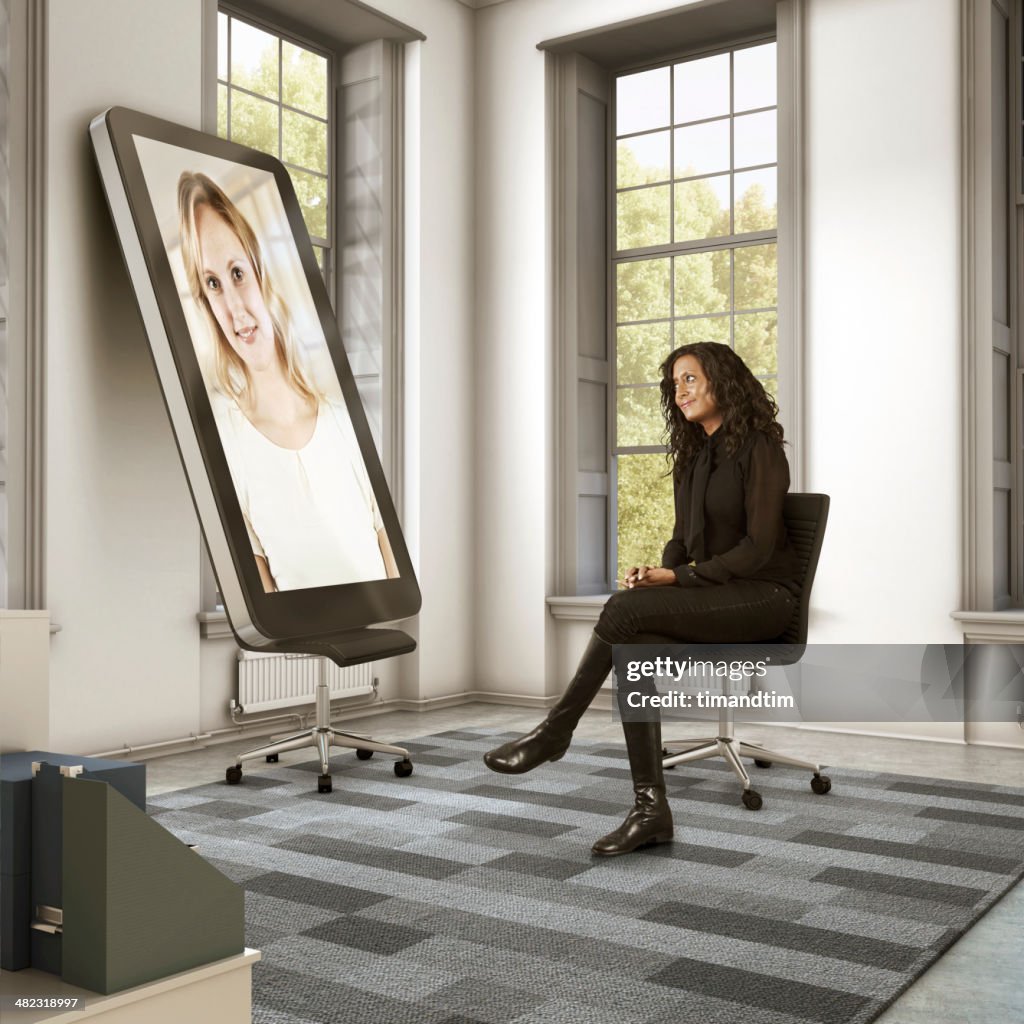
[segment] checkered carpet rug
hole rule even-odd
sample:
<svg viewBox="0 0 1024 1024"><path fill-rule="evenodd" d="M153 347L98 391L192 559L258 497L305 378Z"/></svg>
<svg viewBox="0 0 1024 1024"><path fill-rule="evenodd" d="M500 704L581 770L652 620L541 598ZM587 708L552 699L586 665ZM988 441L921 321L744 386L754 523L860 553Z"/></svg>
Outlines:
<svg viewBox="0 0 1024 1024"><path fill-rule="evenodd" d="M316 794L317 765L254 765L238 787L220 782L154 797L150 813L247 890L247 944L264 953L254 972L254 1021L258 1024L744 1024L860 1024L870 1021L1024 874L1024 791L834 768L831 794L813 795L806 772L776 768L755 775L765 806L756 813L742 808L735 779L723 765L707 761L666 772L676 825L675 843L619 858L592 858L590 843L619 823L632 797L623 748L578 741L562 761L518 778L492 775L480 761L483 752L511 735L457 730L409 743L415 774L398 780L386 755L365 762L339 751L333 761L334 793Z"/></svg>

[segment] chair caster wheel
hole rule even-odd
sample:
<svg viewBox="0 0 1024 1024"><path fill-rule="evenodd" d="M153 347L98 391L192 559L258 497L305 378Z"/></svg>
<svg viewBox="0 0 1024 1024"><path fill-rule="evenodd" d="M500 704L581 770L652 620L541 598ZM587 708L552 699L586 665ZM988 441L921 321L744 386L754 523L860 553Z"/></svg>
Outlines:
<svg viewBox="0 0 1024 1024"><path fill-rule="evenodd" d="M772 767L773 762L767 760L761 759L754 759L755 766L761 769L768 769Z"/></svg>
<svg viewBox="0 0 1024 1024"><path fill-rule="evenodd" d="M357 748L356 751L356 755L359 760L369 760L373 755L374 751L369 749Z"/></svg>
<svg viewBox="0 0 1024 1024"><path fill-rule="evenodd" d="M226 783L230 785L235 785L241 782L242 776L242 770L240 766L232 766L226 769Z"/></svg>
<svg viewBox="0 0 1024 1024"><path fill-rule="evenodd" d="M266 756L266 763L279 763L279 754L270 754Z"/></svg>
<svg viewBox="0 0 1024 1024"><path fill-rule="evenodd" d="M757 810L761 809L763 802L762 798L758 792L748 789L743 791L742 796L742 801L745 807L750 810Z"/></svg>
<svg viewBox="0 0 1024 1024"><path fill-rule="evenodd" d="M413 764L408 758L394 763L394 771L396 776L402 778L410 776L413 771Z"/></svg>
<svg viewBox="0 0 1024 1024"><path fill-rule="evenodd" d="M811 788L814 793L820 795L827 794L831 788L831 781L830 777L824 775L816 774L812 777L811 784Z"/></svg>
<svg viewBox="0 0 1024 1024"><path fill-rule="evenodd" d="M330 774L318 775L318 793L324 794L332 792L332 780Z"/></svg>

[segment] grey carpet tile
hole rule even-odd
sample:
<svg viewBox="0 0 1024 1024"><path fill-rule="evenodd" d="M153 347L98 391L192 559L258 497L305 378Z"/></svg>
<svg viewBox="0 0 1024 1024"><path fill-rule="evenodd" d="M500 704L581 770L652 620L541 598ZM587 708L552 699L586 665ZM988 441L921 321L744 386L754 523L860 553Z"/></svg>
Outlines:
<svg viewBox="0 0 1024 1024"><path fill-rule="evenodd" d="M316 925L320 925L338 918L337 913L331 909L295 903L290 900L247 890L245 904L247 933L253 929L259 928L266 942L282 937L292 935Z"/></svg>
<svg viewBox="0 0 1024 1024"><path fill-rule="evenodd" d="M975 804L994 804L1017 808L1024 808L1024 794L1009 792L989 792L976 788L938 783L922 783L902 781L885 785L888 791L901 793L966 800Z"/></svg>
<svg viewBox="0 0 1024 1024"><path fill-rule="evenodd" d="M375 848L369 845L321 836L300 833L293 837L275 844L278 848L328 858L350 864L359 864L384 870L436 879L449 877L459 873L465 865L436 857L407 853L401 850Z"/></svg>
<svg viewBox="0 0 1024 1024"><path fill-rule="evenodd" d="M651 981L690 992L705 994L790 1014L802 1020L815 1021L821 1024L838 1024L855 1019L875 1002L869 997L840 992L804 982L769 978L757 972L718 966L688 959L680 959L652 977Z"/></svg>
<svg viewBox="0 0 1024 1024"><path fill-rule="evenodd" d="M575 830L575 825L544 822L481 811L465 811L449 817L447 821L462 825L473 826L503 833L508 832L535 836L550 839Z"/></svg>
<svg viewBox="0 0 1024 1024"><path fill-rule="evenodd" d="M414 1002L457 981L461 976L452 964L436 967L418 964L400 952L389 954L371 951L352 944L343 944L300 934L278 940L262 952L278 967L307 974L313 979L330 982L342 979L346 985L386 997Z"/></svg>
<svg viewBox="0 0 1024 1024"><path fill-rule="evenodd" d="M337 788L326 794L307 792L302 794L298 799L305 800L316 800L319 806L328 806L332 804L339 804L355 807L360 807L383 812L394 811L414 805L415 801L381 794L361 792L342 788Z"/></svg>
<svg viewBox="0 0 1024 1024"><path fill-rule="evenodd" d="M622 746L577 743L562 761L521 777L495 776L481 764L482 753L513 735L456 730L412 742L414 775L396 780L387 756L364 762L338 755L332 763L334 793L315 794L316 763L264 766L234 789L218 783L155 797L152 808L160 821L248 889L248 942L262 947L264 960L254 968L254 1020L263 1024L733 1024L867 1024L1018 878L1024 876L1024 793L1009 786L983 786L832 768L833 792L822 798L810 792L806 773L777 767L753 776L766 804L755 814L741 807L737 782L724 765L708 762L679 766L668 784L676 825L676 842L612 861L590 856L592 840L620 823L630 795Z"/></svg>
<svg viewBox="0 0 1024 1024"><path fill-rule="evenodd" d="M516 1017L513 1024L577 1024L581 1021L587 1021L587 1024L646 1024L648 1018L638 1006L632 1013L610 1012L601 1008L559 998L550 999L531 1010ZM678 1017L674 1024L680 1024Z"/></svg>
<svg viewBox="0 0 1024 1024"><path fill-rule="evenodd" d="M474 977L458 980L426 998L423 1003L455 1011L461 1015L490 1024L508 1024L521 1014L523 1010L543 1003L546 997L530 988L492 982L481 986Z"/></svg>
<svg viewBox="0 0 1024 1024"><path fill-rule="evenodd" d="M846 831L848 835L862 838L907 843L921 843L929 838L929 827L915 827L902 823L898 824L882 821L865 821L849 825Z"/></svg>
<svg viewBox="0 0 1024 1024"><path fill-rule="evenodd" d="M537 792L524 787L516 788L494 784L487 784L472 787L466 792L470 795L484 797L490 800L502 800L521 805L539 805L562 810L577 810L600 816L621 817L623 813L623 801L582 799L575 796Z"/></svg>
<svg viewBox="0 0 1024 1024"><path fill-rule="evenodd" d="M835 895L828 901L828 906L893 917L900 920L933 924L954 930L963 919L964 909L962 905L939 903L871 889L837 889Z"/></svg>
<svg viewBox="0 0 1024 1024"><path fill-rule="evenodd" d="M643 914L643 919L723 936L730 936L789 949L826 954L830 957L899 971L910 968L920 956L920 947L857 934L838 933L829 928L821 928L805 924L773 920L759 915L741 913L721 908L709 908L691 903L667 902Z"/></svg>
<svg viewBox="0 0 1024 1024"><path fill-rule="evenodd" d="M799 917L797 923L825 929L839 934L858 935L882 939L903 945L924 948L935 945L940 945L949 938L949 928L944 925L856 910L831 904L821 906L815 906Z"/></svg>
<svg viewBox="0 0 1024 1024"><path fill-rule="evenodd" d="M930 864L954 867L963 867L995 874L1014 875L1019 863L1008 857L993 857L976 851L952 850L926 847L918 843L898 842L845 835L833 832L823 832L807 830L791 837L790 842L826 848L898 858Z"/></svg>
<svg viewBox="0 0 1024 1024"><path fill-rule="evenodd" d="M940 821L953 822L1000 830L1009 830L1019 833L1024 832L1024 820L1009 813L990 813L962 810L956 810L945 807L929 806L916 811L916 817Z"/></svg>
<svg viewBox="0 0 1024 1024"><path fill-rule="evenodd" d="M252 1016L252 1024L317 1024L317 1022L311 1021L307 1018L300 1018L290 1013L272 1009L268 1007L254 1006Z"/></svg>
<svg viewBox="0 0 1024 1024"><path fill-rule="evenodd" d="M986 890L978 888L881 873L840 867L828 867L813 877L812 881L852 888L867 889L873 892L897 896L908 896L937 903L954 904L970 908L980 903L986 895Z"/></svg>
<svg viewBox="0 0 1024 1024"><path fill-rule="evenodd" d="M401 844L401 850L406 853L422 854L428 856L437 857L469 866L475 866L491 862L502 855L500 851L486 845L472 842L469 836L462 835L462 830L455 829L450 833L434 836L428 836Z"/></svg>
<svg viewBox="0 0 1024 1024"><path fill-rule="evenodd" d="M317 979L314 985L306 972L284 970L263 962L254 967L254 1006L294 1012L301 1017L326 1024L440 1024L451 1012L444 1009L426 1006L422 999L412 1002L367 991L339 982Z"/></svg>
<svg viewBox="0 0 1024 1024"><path fill-rule="evenodd" d="M243 884L248 895L259 894L288 901L299 907L310 907L323 909L333 915L349 914L357 912L388 899L387 896L342 884L298 877L280 872L274 871L250 877Z"/></svg>
<svg viewBox="0 0 1024 1024"><path fill-rule="evenodd" d="M524 853L517 852L504 855L488 862L487 866L498 871L537 876L563 881L590 869L591 865L568 862L564 860Z"/></svg>
<svg viewBox="0 0 1024 1024"><path fill-rule="evenodd" d="M346 915L306 929L301 934L306 937L383 955L391 955L430 937L430 932L406 925L390 924L351 915Z"/></svg>

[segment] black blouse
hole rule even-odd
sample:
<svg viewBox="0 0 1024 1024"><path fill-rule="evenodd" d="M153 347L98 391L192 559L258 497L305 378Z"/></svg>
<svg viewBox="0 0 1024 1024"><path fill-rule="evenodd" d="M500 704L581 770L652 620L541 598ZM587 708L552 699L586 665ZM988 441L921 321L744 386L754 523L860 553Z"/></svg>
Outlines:
<svg viewBox="0 0 1024 1024"><path fill-rule="evenodd" d="M734 457L727 456L721 427L706 439L705 447L689 460L675 486L675 524L673 535L664 550L661 567L673 569L680 587L696 587L728 582L737 578L777 582L797 593L797 555L789 543L782 515L783 503L790 481L788 462L782 447L757 430L751 434Z"/></svg>

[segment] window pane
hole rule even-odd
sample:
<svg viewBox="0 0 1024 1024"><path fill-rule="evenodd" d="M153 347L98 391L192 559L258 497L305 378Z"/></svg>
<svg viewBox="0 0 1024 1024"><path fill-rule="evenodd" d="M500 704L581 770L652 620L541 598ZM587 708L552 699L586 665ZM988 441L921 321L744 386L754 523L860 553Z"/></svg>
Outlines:
<svg viewBox="0 0 1024 1024"><path fill-rule="evenodd" d="M317 264L322 276L326 277L326 251L324 247L318 246L314 246L313 249Z"/></svg>
<svg viewBox="0 0 1024 1024"><path fill-rule="evenodd" d="M328 127L326 123L288 110L282 110L282 160L298 165L327 174L327 147Z"/></svg>
<svg viewBox="0 0 1024 1024"><path fill-rule="evenodd" d="M618 264L616 282L617 322L660 319L666 319L671 315L670 290L670 261L667 257L647 260L639 260Z"/></svg>
<svg viewBox="0 0 1024 1024"><path fill-rule="evenodd" d="M271 154L278 155L278 115L279 109L277 105L236 90L231 89L231 113L230 136L233 140Z"/></svg>
<svg viewBox="0 0 1024 1024"><path fill-rule="evenodd" d="M772 312L740 315L735 316L735 350L755 375L760 376L777 373L777 314Z"/></svg>
<svg viewBox="0 0 1024 1024"><path fill-rule="evenodd" d="M284 103L324 118L328 116L327 60L322 56L283 40L282 47L282 98Z"/></svg>
<svg viewBox="0 0 1024 1024"><path fill-rule="evenodd" d="M228 137L227 87L219 84L217 90L217 131L218 135L224 138Z"/></svg>
<svg viewBox="0 0 1024 1024"><path fill-rule="evenodd" d="M217 44L218 55L217 60L217 78L225 81L228 76L228 16L218 11Z"/></svg>
<svg viewBox="0 0 1024 1024"><path fill-rule="evenodd" d="M655 387L618 388L616 396L617 414L617 445L621 447L663 444L664 420L660 406L660 387Z"/></svg>
<svg viewBox="0 0 1024 1024"><path fill-rule="evenodd" d="M777 211L777 172L775 167L734 174L735 210L734 227L735 233L776 229L778 220Z"/></svg>
<svg viewBox="0 0 1024 1024"><path fill-rule="evenodd" d="M729 210L729 175L692 180L675 185L675 241L695 240L728 234L730 221Z"/></svg>
<svg viewBox="0 0 1024 1024"><path fill-rule="evenodd" d="M675 316L683 316L728 311L730 290L730 253L727 249L719 251L696 253L675 258Z"/></svg>
<svg viewBox="0 0 1024 1024"><path fill-rule="evenodd" d="M667 322L618 327L616 336L617 384L627 384L653 382L660 380L660 364L671 351L671 325Z"/></svg>
<svg viewBox="0 0 1024 1024"><path fill-rule="evenodd" d="M311 236L324 240L328 240L327 225L327 179L290 168L289 173L292 180L300 203L307 228Z"/></svg>
<svg viewBox="0 0 1024 1024"><path fill-rule="evenodd" d="M709 341L730 344L730 316L716 316L682 320L675 321L675 347L698 342Z"/></svg>
<svg viewBox="0 0 1024 1024"><path fill-rule="evenodd" d="M659 565L664 547L672 533L674 522L674 506L672 480L669 463L664 455L658 454L619 455L616 460L617 475L618 548L617 579L621 581L630 567L646 565Z"/></svg>
<svg viewBox="0 0 1024 1024"><path fill-rule="evenodd" d="M275 99L279 97L278 38L268 33L235 19L231 19L231 83Z"/></svg>
<svg viewBox="0 0 1024 1024"><path fill-rule="evenodd" d="M617 185L619 188L669 180L670 150L670 139L668 130L621 140L617 144Z"/></svg>
<svg viewBox="0 0 1024 1024"><path fill-rule="evenodd" d="M734 110L738 111L776 105L777 101L776 44L772 42L764 45L737 50L734 55Z"/></svg>
<svg viewBox="0 0 1024 1024"><path fill-rule="evenodd" d="M670 119L670 101L669 68L666 67L619 77L616 83L616 134L621 135L668 126Z"/></svg>
<svg viewBox="0 0 1024 1024"><path fill-rule="evenodd" d="M675 154L674 177L680 178L729 170L730 163L729 118L691 126L675 130Z"/></svg>
<svg viewBox="0 0 1024 1024"><path fill-rule="evenodd" d="M777 306L777 270L776 243L743 247L735 249L735 309L747 309L773 307Z"/></svg>
<svg viewBox="0 0 1024 1024"><path fill-rule="evenodd" d="M729 114L729 54L715 56L685 62L674 66L674 123L680 123Z"/></svg>
<svg viewBox="0 0 1024 1024"><path fill-rule="evenodd" d="M778 399L778 382L776 377L772 377L767 379L762 380L762 383L768 393L777 401Z"/></svg>
<svg viewBox="0 0 1024 1024"><path fill-rule="evenodd" d="M741 167L773 163L777 161L777 142L776 111L772 110L734 118L734 140L735 150L734 167Z"/></svg>
<svg viewBox="0 0 1024 1024"><path fill-rule="evenodd" d="M618 193L616 202L617 210L617 250L623 250L665 244L670 241L670 185L664 185Z"/></svg>

